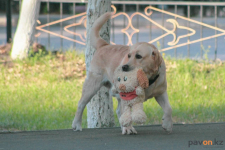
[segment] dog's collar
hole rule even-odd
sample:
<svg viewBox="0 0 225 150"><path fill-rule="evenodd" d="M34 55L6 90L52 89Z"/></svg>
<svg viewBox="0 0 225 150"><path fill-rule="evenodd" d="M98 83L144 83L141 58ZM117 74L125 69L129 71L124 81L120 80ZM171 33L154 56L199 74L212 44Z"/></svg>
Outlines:
<svg viewBox="0 0 225 150"><path fill-rule="evenodd" d="M149 86L150 86L158 79L159 75L158 73L153 79L149 79Z"/></svg>
<svg viewBox="0 0 225 150"><path fill-rule="evenodd" d="M158 68L157 74L153 79L149 79L149 86L150 86L158 79L159 75L159 70L161 67L161 63L160 66Z"/></svg>

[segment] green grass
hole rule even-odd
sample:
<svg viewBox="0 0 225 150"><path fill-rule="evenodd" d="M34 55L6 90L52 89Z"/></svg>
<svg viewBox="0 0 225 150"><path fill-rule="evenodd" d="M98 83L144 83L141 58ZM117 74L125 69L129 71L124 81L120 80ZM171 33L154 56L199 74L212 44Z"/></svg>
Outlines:
<svg viewBox="0 0 225 150"><path fill-rule="evenodd" d="M0 130L38 130L61 129L71 128L71 124L75 114L79 98L81 97L81 90L85 75L84 55L79 55L73 52L69 52L64 55L53 56L49 55L42 57L38 56L22 61L17 61L8 66L0 63ZM191 123L214 122L225 122L225 95L224 91L225 87L225 64L220 64L200 63L193 60L176 60L166 59L167 69L168 91L169 97L173 111L173 117L174 123ZM144 103L144 109L148 117L146 124L160 124L163 113L163 111L153 98ZM87 126L86 110L85 109L82 122L83 128ZM117 102L114 98L114 111L116 108ZM115 117L116 124L118 127L118 119Z"/></svg>

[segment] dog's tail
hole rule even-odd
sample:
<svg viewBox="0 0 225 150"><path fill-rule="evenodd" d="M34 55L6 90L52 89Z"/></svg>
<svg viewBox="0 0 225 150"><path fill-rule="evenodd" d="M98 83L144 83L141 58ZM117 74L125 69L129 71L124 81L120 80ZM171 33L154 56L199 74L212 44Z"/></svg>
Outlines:
<svg viewBox="0 0 225 150"><path fill-rule="evenodd" d="M99 34L99 32L101 28L104 24L111 16L111 14L112 13L108 12L104 14L97 19L94 23L91 30L90 39L91 41L90 42L93 47L97 49L98 48L99 48L104 45L108 45L108 43L101 38Z"/></svg>

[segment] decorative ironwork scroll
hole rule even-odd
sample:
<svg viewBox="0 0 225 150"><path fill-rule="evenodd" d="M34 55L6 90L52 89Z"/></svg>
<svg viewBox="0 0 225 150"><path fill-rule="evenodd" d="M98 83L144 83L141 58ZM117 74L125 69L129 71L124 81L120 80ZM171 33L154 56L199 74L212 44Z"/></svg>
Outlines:
<svg viewBox="0 0 225 150"><path fill-rule="evenodd" d="M151 6L147 6L144 11L144 13L136 12L134 12L130 17L127 13L123 12L118 12L118 14L116 8L113 4L112 7L113 11L112 15L112 19L116 19L116 17L121 16L123 16L127 18L128 22L126 27L122 29L120 31L126 35L128 40L126 44L127 45L133 45L132 40L134 34L140 32L140 30L134 27L132 23L133 18L136 16L140 16L142 17L164 31L164 34L148 42L148 43L152 43L157 41L169 35L173 36L173 40L167 43L168 47L162 49L159 51L165 51L169 50L190 44L191 44L203 41L221 36L225 35L225 30L220 28L203 23L192 19L175 14L167 11L156 8ZM61 38L75 42L82 45L85 45L86 39L86 31L82 34L68 30L72 27L77 26L82 26L86 28L86 12L79 14L62 19L55 21L36 27L37 30L42 31ZM178 23L174 17L177 18L209 28L221 32L221 33L210 36L189 41L188 39L187 42L178 44L180 40L180 39L193 36L196 32L195 30L189 27L183 26ZM45 29L43 28L49 26L62 22L67 21L71 19L76 19L74 18L79 18L78 22L65 26L64 29L67 32L78 37L79 37L79 41L77 38L75 39L62 35L56 33ZM153 14L153 10L154 11L166 14L170 16L172 17L165 22L169 22L173 25L173 29L171 30L161 25L149 17ZM175 29L183 29L189 31L187 34L178 36L175 31L177 30ZM129 33L127 30L131 28L133 32ZM39 32L36 36L36 37L41 36ZM116 44L111 41L109 42L114 45ZM40 22L37 23L40 24Z"/></svg>

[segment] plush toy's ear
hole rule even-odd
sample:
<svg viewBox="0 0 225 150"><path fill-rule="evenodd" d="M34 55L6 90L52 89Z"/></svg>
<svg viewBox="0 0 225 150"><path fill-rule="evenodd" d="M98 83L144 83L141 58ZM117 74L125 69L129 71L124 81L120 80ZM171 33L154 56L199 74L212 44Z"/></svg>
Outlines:
<svg viewBox="0 0 225 150"><path fill-rule="evenodd" d="M139 87L140 86L143 88L147 88L149 85L149 81L146 75L142 69L139 69L137 72L137 78L139 83Z"/></svg>

